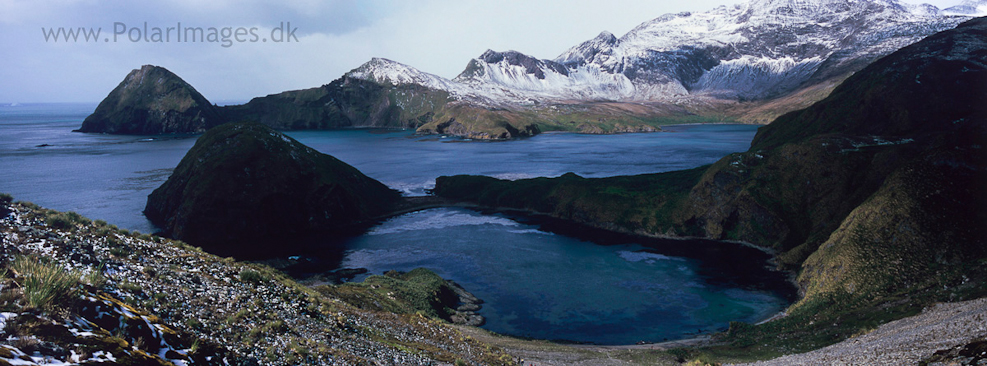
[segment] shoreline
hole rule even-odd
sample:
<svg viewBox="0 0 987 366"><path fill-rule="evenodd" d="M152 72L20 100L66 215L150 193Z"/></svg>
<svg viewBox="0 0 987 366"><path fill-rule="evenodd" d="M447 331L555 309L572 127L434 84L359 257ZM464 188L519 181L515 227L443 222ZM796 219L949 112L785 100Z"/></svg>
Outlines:
<svg viewBox="0 0 987 366"><path fill-rule="evenodd" d="M763 247L749 242L736 240L719 240L702 237L682 236L674 236L630 230L613 225L602 225L597 223L574 220L557 217L550 214L529 209L487 206L474 203L453 200L432 195L404 197L394 210L369 220L377 222L408 213L435 208L462 208L481 211L488 211L537 219L543 219L556 220L603 231L647 239L658 240L691 241L709 241L733 244L742 247L757 250L769 256L767 263L773 266L770 271L785 274L786 281L797 290L798 286L794 271L777 269L777 256L779 252L771 248Z"/></svg>
<svg viewBox="0 0 987 366"><path fill-rule="evenodd" d="M562 345L570 346L574 348L602 352L613 350L667 350L675 348L696 347L713 345L717 343L713 341L712 335L697 335L692 337L674 340L665 341L653 343L647 343L624 345L606 345L582 344Z"/></svg>
<svg viewBox="0 0 987 366"><path fill-rule="evenodd" d="M716 240L699 237L683 237L651 234L623 229L615 226L607 226L559 218L549 214L528 209L522 209L503 207L492 207L466 202L452 200L432 195L404 197L394 210L374 219L379 221L409 213L436 208L459 208L521 216L536 219L546 219L557 220L598 230L647 239L686 241L694 240L727 243L750 249L754 249L769 256L765 264L772 265L776 264L778 252L769 248L760 247L752 243L733 240ZM713 345L712 334L703 334L684 338L652 343L617 345L577 344L555 343L558 345L596 351L641 349L664 350L672 348L691 347ZM782 275L785 283L791 285L794 289L798 288L793 271L779 270L769 266L771 272ZM751 324L759 325L784 318L787 314L787 305L783 310ZM492 333L500 336L523 340L514 336L497 333ZM792 304L800 300L796 292ZM491 332L479 327L475 327L484 331Z"/></svg>

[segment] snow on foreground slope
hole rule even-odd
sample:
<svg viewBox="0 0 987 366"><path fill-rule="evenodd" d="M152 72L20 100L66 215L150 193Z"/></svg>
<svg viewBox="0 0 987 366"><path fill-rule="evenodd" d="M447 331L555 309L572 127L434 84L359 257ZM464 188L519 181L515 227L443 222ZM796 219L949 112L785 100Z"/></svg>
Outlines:
<svg viewBox="0 0 987 366"><path fill-rule="evenodd" d="M497 52L490 50L469 61L465 70L454 79L439 77L390 60L376 58L347 74L351 77L396 85L413 83L449 92L456 99L497 106L532 104L537 101L649 101L680 102L696 96L709 96L726 99L774 97L792 91L801 86L848 74L876 59L934 33L954 27L961 22L981 13L987 14L987 0L968 0L960 5L941 10L931 5L911 5L892 0L750 0L745 3L721 7L702 13L668 14L641 24L620 38L607 32L571 48L553 60L542 60L513 51Z"/></svg>
<svg viewBox="0 0 987 366"><path fill-rule="evenodd" d="M433 365L462 360L471 364L514 364L511 356L467 337L447 323L418 313L405 315L361 309L337 297L300 285L271 268L215 256L180 242L124 230L71 213L59 213L27 203L8 203L11 197L0 195L0 365L302 365ZM60 310L47 311L37 306L27 306L26 284L32 273L11 268L19 256L63 269L66 279L81 274L102 279L89 282L80 292L50 302ZM55 276L48 274L43 281L50 283Z"/></svg>

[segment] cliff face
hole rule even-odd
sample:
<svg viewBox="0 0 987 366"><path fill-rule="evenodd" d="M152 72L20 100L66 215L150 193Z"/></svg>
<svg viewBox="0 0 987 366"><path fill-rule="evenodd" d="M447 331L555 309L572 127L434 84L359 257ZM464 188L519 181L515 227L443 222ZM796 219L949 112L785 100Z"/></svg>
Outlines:
<svg viewBox="0 0 987 366"><path fill-rule="evenodd" d="M214 106L185 81L165 68L151 65L145 65L138 69L131 71L124 79L98 106L94 113L86 118L78 131L120 134L152 134L202 132L226 121L219 113L218 108Z"/></svg>
<svg viewBox="0 0 987 366"><path fill-rule="evenodd" d="M296 242L307 235L320 232L332 234L349 226L385 213L400 195L335 158L318 152L268 127L253 122L222 125L204 134L187 154L166 182L149 195L145 215L172 236L217 253L247 257L283 254L300 246Z"/></svg>

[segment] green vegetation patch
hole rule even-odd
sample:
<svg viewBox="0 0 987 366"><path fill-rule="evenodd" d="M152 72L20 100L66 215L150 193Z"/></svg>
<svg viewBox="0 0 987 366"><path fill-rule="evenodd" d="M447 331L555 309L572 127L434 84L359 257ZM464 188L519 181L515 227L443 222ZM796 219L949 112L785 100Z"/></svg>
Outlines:
<svg viewBox="0 0 987 366"><path fill-rule="evenodd" d="M320 292L327 295L340 298L360 308L391 312L398 314L409 314L420 313L436 318L449 320L450 308L455 307L458 302L458 296L446 281L433 272L423 268L418 268L406 273L391 271L381 276L371 276L359 283L347 283L336 286L321 286L316 289Z"/></svg>
<svg viewBox="0 0 987 366"><path fill-rule="evenodd" d="M69 307L77 297L81 278L80 274L67 270L59 264L47 261L37 257L27 256L17 256L9 267L15 275L15 281L23 291L24 300L32 307L48 311L55 311Z"/></svg>
<svg viewBox="0 0 987 366"><path fill-rule="evenodd" d="M479 176L445 176L437 178L434 193L439 196L455 200L474 202L485 206L527 210L585 223L612 225L611 229L620 229L633 232L644 231L655 233L685 235L696 233L697 228L687 221L685 203L691 188L697 183L707 167L700 167L694 169L664 173L591 179L587 179L571 173L555 178L539 178L511 181Z"/></svg>
<svg viewBox="0 0 987 366"><path fill-rule="evenodd" d="M59 212L48 210L45 213L45 221L47 225L60 230L73 230L80 225L87 225L91 224L91 220L75 212L70 211L68 212Z"/></svg>

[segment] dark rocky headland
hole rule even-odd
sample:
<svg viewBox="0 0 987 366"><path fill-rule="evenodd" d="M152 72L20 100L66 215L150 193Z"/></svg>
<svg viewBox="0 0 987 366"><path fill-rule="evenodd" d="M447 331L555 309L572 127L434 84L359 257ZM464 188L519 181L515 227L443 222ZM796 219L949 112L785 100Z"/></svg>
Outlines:
<svg viewBox="0 0 987 366"><path fill-rule="evenodd" d="M345 232L355 225L377 217L394 209L400 197L399 193L368 177L342 161L316 151L268 127L254 123L234 123L213 128L199 138L166 182L150 194L144 214L168 235L220 254L248 258L273 254L290 255L290 250L299 248L306 237L312 234Z"/></svg>
<svg viewBox="0 0 987 366"><path fill-rule="evenodd" d="M189 84L165 68L151 65L145 65L138 69L131 71L124 79L97 107L94 113L84 120L78 132L95 132L117 134L156 134L179 133L201 133L226 121L219 108L213 105Z"/></svg>

